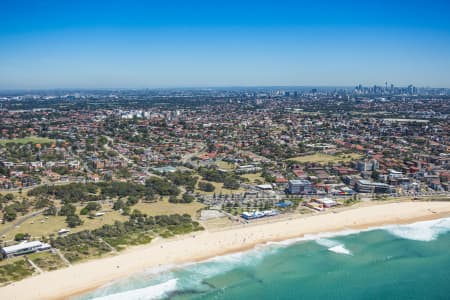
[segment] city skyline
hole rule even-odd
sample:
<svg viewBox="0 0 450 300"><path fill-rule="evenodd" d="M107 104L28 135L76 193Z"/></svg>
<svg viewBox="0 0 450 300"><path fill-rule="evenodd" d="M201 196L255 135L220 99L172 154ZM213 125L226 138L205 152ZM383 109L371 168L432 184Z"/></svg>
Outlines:
<svg viewBox="0 0 450 300"><path fill-rule="evenodd" d="M450 5L444 1L433 1L426 5L419 1L393 3L386 1L370 4L345 1L338 4L328 1L312 4L301 1L257 2L213 4L202 1L160 3L126 2L122 1L62 3L55 1L36 2L30 1L3 1L0 5L0 66L0 89L107 88L157 88L255 86L329 86L382 85L387 81L399 86L436 87L449 88L450 76Z"/></svg>

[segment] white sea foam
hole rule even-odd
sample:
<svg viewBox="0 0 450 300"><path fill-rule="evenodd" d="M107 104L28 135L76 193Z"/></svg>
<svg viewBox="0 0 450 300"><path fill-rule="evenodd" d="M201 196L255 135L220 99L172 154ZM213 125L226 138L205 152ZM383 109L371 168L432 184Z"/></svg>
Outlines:
<svg viewBox="0 0 450 300"><path fill-rule="evenodd" d="M177 265L167 265L151 268L145 271L127 278L112 282L106 285L90 294L80 297L80 299L110 300L123 299L139 300L142 299L152 299L164 297L168 293L177 290L193 289L200 290L210 288L203 281L208 278L227 272L240 265L252 265L263 259L267 255L276 251L278 247L259 246L251 250L216 257L200 262L194 262ZM121 290L131 289L129 288L134 285L136 289L123 292ZM142 288L146 283L150 286ZM171 285L175 282L176 286ZM164 292L161 294L156 292Z"/></svg>
<svg viewBox="0 0 450 300"><path fill-rule="evenodd" d="M349 230L344 230L337 232L326 232L315 234L306 234L302 237L290 239L282 241L276 242L269 242L265 244L261 245L263 247L267 245L272 245L280 247L286 247L300 242L313 241L341 236L345 236L353 234L357 234L361 232L363 232L363 230L359 230L347 229Z"/></svg>
<svg viewBox="0 0 450 300"><path fill-rule="evenodd" d="M339 242L337 242L333 240L321 238L316 240L316 243L322 246L329 248L334 247L339 245Z"/></svg>
<svg viewBox="0 0 450 300"><path fill-rule="evenodd" d="M177 279L172 279L161 284L153 285L148 287L122 292L100 297L94 298L96 300L120 300L124 299L131 300L146 300L159 299L165 296L169 293L175 291L177 288Z"/></svg>
<svg viewBox="0 0 450 300"><path fill-rule="evenodd" d="M339 242L333 240L321 238L316 240L316 243L322 246L327 247L328 250L335 253L348 255L352 255L351 251L346 248L345 245Z"/></svg>
<svg viewBox="0 0 450 300"><path fill-rule="evenodd" d="M345 246L341 244L327 249L330 250L328 251L334 252L339 254L352 255L351 251L346 248L345 247Z"/></svg>
<svg viewBox="0 0 450 300"><path fill-rule="evenodd" d="M441 219L428 221L419 222L411 224L403 225L392 225L380 228L395 236L405 239L420 241L431 241L436 239L442 234L446 233L450 231L450 218Z"/></svg>

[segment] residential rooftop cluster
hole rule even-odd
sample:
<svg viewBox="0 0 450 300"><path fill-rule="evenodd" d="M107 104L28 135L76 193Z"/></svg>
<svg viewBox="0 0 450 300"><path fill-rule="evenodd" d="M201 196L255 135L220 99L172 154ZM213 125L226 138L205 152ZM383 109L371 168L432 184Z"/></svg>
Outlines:
<svg viewBox="0 0 450 300"><path fill-rule="evenodd" d="M448 190L449 134L448 114L450 107L447 96L419 95L416 87L398 88L387 86L361 92L364 88L360 85L351 92L344 90L306 90L293 91L271 90L195 90L177 91L96 91L61 94L13 95L3 97L1 113L0 188L13 190L49 183L112 180L131 180L142 183L158 167L217 167L217 160L232 163L234 173L257 173L262 171L272 182L307 178L315 184L315 191L327 190L324 186L331 184L344 184L353 189L362 190L360 182L369 180L390 185L389 191ZM319 154L327 158L317 161L309 156Z"/></svg>
<svg viewBox="0 0 450 300"><path fill-rule="evenodd" d="M229 89L54 91L1 93L0 104L0 240L4 257L51 250L53 254L33 254L46 263L55 260L55 267L117 251L128 245L147 243L154 237L169 237L177 234L240 223L271 221L292 214L320 213L327 210L343 208L364 201L408 201L416 199L445 200L450 196L450 97L447 90L391 87L387 86L370 88L243 88Z"/></svg>

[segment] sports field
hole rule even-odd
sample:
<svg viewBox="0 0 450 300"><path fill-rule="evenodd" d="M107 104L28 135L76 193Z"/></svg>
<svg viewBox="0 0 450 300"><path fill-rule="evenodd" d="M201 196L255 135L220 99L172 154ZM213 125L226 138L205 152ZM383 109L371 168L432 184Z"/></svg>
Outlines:
<svg viewBox="0 0 450 300"><path fill-rule="evenodd" d="M43 137L40 137L32 136L31 137L12 139L0 139L0 144L16 143L23 144L31 143L36 144L40 144L53 143L56 141L55 140Z"/></svg>

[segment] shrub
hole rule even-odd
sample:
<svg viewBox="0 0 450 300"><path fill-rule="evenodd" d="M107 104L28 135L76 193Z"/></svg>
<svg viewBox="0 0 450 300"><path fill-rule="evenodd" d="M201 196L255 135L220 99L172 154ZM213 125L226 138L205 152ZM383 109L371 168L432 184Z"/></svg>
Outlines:
<svg viewBox="0 0 450 300"><path fill-rule="evenodd" d="M72 228L78 226L82 224L84 222L78 217L80 216L74 215L68 215L66 218L66 222L68 225L68 226Z"/></svg>
<svg viewBox="0 0 450 300"><path fill-rule="evenodd" d="M208 182L202 181L200 181L199 184L199 189L206 192L213 192L215 190L215 186L212 184Z"/></svg>
<svg viewBox="0 0 450 300"><path fill-rule="evenodd" d="M19 233L18 232L15 236L14 240L17 241L22 241L27 239L31 236L29 234Z"/></svg>

